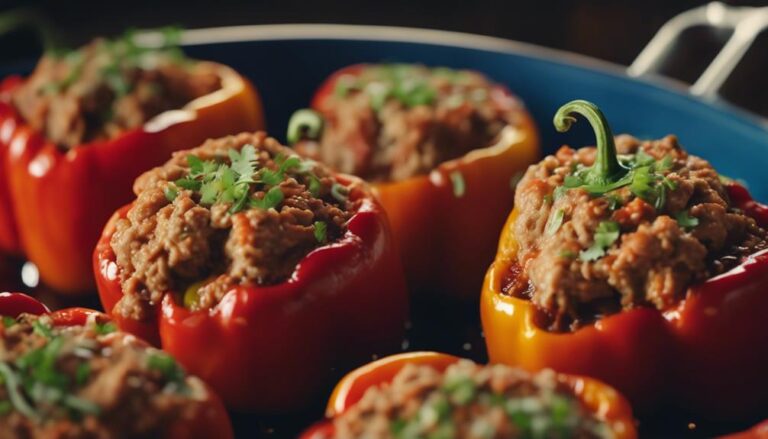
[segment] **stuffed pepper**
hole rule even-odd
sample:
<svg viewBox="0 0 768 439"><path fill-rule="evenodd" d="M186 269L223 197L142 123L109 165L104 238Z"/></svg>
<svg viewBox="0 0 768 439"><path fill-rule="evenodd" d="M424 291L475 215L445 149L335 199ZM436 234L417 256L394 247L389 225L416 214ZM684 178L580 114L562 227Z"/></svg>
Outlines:
<svg viewBox="0 0 768 439"><path fill-rule="evenodd" d="M409 284L413 290L425 290L460 298L477 298L477 288L492 257L499 230L513 202L514 182L528 165L538 158L538 140L532 120L521 102L504 87L473 71L432 68L416 65L353 65L334 74L321 86L312 103L313 110L299 110L290 121L288 139L301 153L322 161L340 171L357 175L371 182L389 217L395 238L401 252Z"/></svg>
<svg viewBox="0 0 768 439"><path fill-rule="evenodd" d="M64 293L82 292L93 287L90 256L101 230L113 211L130 200L132 182L140 173L160 164L175 150L190 148L208 138L261 128L263 124L259 98L249 81L224 65L185 58L177 45L178 33L155 34L155 45L140 45L136 36L129 34L117 40L97 40L74 52L45 54L27 79L8 78L0 88L0 176L0 250L17 252L22 248L39 269L42 280L51 287Z"/></svg>
<svg viewBox="0 0 768 439"><path fill-rule="evenodd" d="M141 176L135 183L136 201L117 212L107 226L93 256L101 301L120 327L154 341L213 386L229 406L245 410L276 411L301 406L334 369L399 347L407 314L407 295L400 261L392 242L385 214L362 180L330 172L326 167L299 157L261 132L214 139L193 150L176 153L168 163Z"/></svg>
<svg viewBox="0 0 768 439"><path fill-rule="evenodd" d="M630 406L615 390L595 380L559 374L549 370L532 373L502 365L482 365L447 355L430 352L416 352L387 357L369 364L348 374L337 386L330 399L327 410L328 420L317 425L304 434L303 439L406 438L505 439L526 438L603 438L628 439L637 437Z"/></svg>
<svg viewBox="0 0 768 439"><path fill-rule="evenodd" d="M685 151L674 136L645 142L626 135L614 138L603 114L590 102L574 101L562 107L554 117L557 130L566 131L579 113L593 125L598 145L575 150L565 146L529 169L517 187L515 206L502 232L497 257L487 274L480 303L483 324L490 360L531 369L550 367L563 372L593 376L615 386L641 409L671 405L691 412L724 418L747 415L768 403L768 379L763 368L768 362L768 333L763 323L768 303L766 284L768 280L768 209L752 200L745 189L718 174L708 162Z"/></svg>
<svg viewBox="0 0 768 439"><path fill-rule="evenodd" d="M194 439L215 437L229 439L233 436L228 416L221 402L200 379L189 375L167 354L126 333L116 331L115 325L102 313L81 308L70 308L49 313L42 304L29 297L16 293L1 293L0 298L0 407L0 437L11 439L36 437L57 438L92 438L97 437Z"/></svg>

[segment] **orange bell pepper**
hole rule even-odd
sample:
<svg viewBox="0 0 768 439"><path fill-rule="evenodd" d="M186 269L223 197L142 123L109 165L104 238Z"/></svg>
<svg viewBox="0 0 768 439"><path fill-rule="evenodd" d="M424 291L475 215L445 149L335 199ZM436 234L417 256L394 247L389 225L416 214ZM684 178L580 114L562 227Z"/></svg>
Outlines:
<svg viewBox="0 0 768 439"><path fill-rule="evenodd" d="M169 424L163 437L170 439L206 439L214 437L225 439L230 439L234 438L229 416L220 399L206 385L205 399L201 401L202 408L196 417L190 420L185 419ZM105 314L94 310L83 308L68 308L50 312L46 306L32 297L19 293L0 293L0 315L15 318L22 313L38 315L48 314L54 326L63 327L86 325L91 315L98 315L104 319L108 318ZM0 324L0 335L4 329Z"/></svg>
<svg viewBox="0 0 768 439"><path fill-rule="evenodd" d="M333 427L332 418L343 413L359 401L368 389L390 382L405 365L412 364L431 366L439 371L443 371L453 364L459 361L460 357L434 352L411 352L386 357L368 364L349 373L337 384L329 400L326 411L327 420L319 423L311 428L301 436L301 439L324 439L332 437ZM583 404L608 426L616 439L635 439L637 434L631 407L621 395L610 387L596 380L583 377L559 374L558 379L569 387Z"/></svg>
<svg viewBox="0 0 768 439"><path fill-rule="evenodd" d="M0 165L4 162L3 179L8 181L0 183L0 216L8 222L7 205L3 206L3 185L7 184L22 246L28 258L37 265L42 280L55 290L67 294L85 292L94 286L91 264L91 255L102 228L114 210L132 199L132 183L140 173L160 164L174 151L197 145L208 138L263 128L263 115L258 94L249 81L227 66L213 63L206 63L220 75L222 88L190 102L181 109L162 113L139 128L125 133L112 140L94 142L64 151L25 123L8 99L0 99ZM17 78L9 78L0 89L8 90L20 82ZM10 227L0 222L0 237Z"/></svg>
<svg viewBox="0 0 768 439"><path fill-rule="evenodd" d="M388 215L396 242L399 247L410 289L416 291L428 291L463 299L476 299L477 291L495 248L499 230L513 202L514 193L510 183L540 156L538 136L534 123L527 111L520 108L520 125L507 127L496 145L476 149L462 157L442 163L428 175L422 175L399 181L374 183L373 187ZM312 108L323 115L324 101L335 91L337 82L341 77L358 75L366 65L354 65L335 72L321 85L312 102ZM455 194L451 176L460 174L464 183L464 194ZM507 95L512 95L505 87L497 85L495 89Z"/></svg>
<svg viewBox="0 0 768 439"><path fill-rule="evenodd" d="M138 321L112 313L119 328L151 341L173 355L191 372L201 377L215 389L229 407L247 411L278 412L303 407L335 368L358 364L372 355L395 351L402 341L408 314L408 305L405 281L384 212L369 192L361 190L350 195L354 201L361 200L360 207L347 224L347 232L340 240L315 249L301 260L289 280L273 285L249 285L234 287L214 308L193 311L178 303L173 293L166 294L155 315L146 321ZM110 242L117 220L126 215L130 205L118 211L108 223L94 253L93 260L101 303L109 313L123 295L114 254Z"/></svg>
<svg viewBox="0 0 768 439"><path fill-rule="evenodd" d="M649 308L636 308L605 317L572 332L562 333L550 332L536 324L537 309L530 301L502 293L503 281L516 261L517 243L513 232L517 212L513 209L502 232L497 255L486 276L481 297L481 319L490 360L531 370L550 368L563 372L592 376L615 387L629 398L637 410L647 410L665 404L719 418L740 417L765 407L768 402L768 377L765 373L768 356L768 333L764 326L765 311L768 307L768 251L759 252L734 269L700 284L691 286L686 299L673 308L664 312ZM743 187L731 183L727 187L736 206L752 213L760 226L768 225L768 210L755 204Z"/></svg>

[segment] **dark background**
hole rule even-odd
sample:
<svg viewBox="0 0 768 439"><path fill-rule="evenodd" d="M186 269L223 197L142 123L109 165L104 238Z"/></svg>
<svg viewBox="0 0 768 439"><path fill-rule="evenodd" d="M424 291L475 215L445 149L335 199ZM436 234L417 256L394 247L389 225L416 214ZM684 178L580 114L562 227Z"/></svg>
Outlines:
<svg viewBox="0 0 768 439"><path fill-rule="evenodd" d="M707 2L686 0L660 0L504 1L431 0L427 1L392 0L373 2L338 0L313 1L299 0L264 1L224 0L213 1L141 0L118 2L105 0L63 1L59 0L21 1L0 1L2 13L26 11L54 30L58 44L79 45L95 35L112 35L131 27L152 27L174 24L189 28L246 24L281 23L334 23L412 26L469 32L507 38L580 53L621 64L629 64L665 21L681 12ZM722 92L725 98L768 117L768 90L765 79L768 75L767 39L764 35L757 42ZM728 35L707 29L694 29L685 35L675 58L665 73L690 82L709 62ZM41 47L31 31L15 31L0 38L0 61L6 62L35 55ZM727 1L733 6L766 6L768 1ZM0 28L19 23L18 16L0 20Z"/></svg>

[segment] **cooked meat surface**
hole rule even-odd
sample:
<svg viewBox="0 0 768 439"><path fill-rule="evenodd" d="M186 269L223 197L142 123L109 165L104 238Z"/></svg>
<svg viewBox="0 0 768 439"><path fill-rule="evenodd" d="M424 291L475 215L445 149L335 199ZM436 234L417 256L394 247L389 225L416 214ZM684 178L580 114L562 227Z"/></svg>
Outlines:
<svg viewBox="0 0 768 439"><path fill-rule="evenodd" d="M407 365L396 375L391 384L370 388L359 402L334 420L334 439L352 439L363 438L374 439L429 438L433 437L464 439L569 438L607 438L612 436L607 426L588 411L566 386L558 381L554 372L546 370L533 375L521 370L501 365L481 366L465 360L449 367L443 374L428 366Z"/></svg>
<svg viewBox="0 0 768 439"><path fill-rule="evenodd" d="M164 111L181 108L193 99L210 93L220 88L220 78L209 65L188 61L171 40L163 48L147 49L137 45L130 34L114 41L98 39L80 49L65 54L49 53L42 57L31 76L12 94L13 104L25 120L36 130L44 134L46 138L64 148L72 148L85 143L113 138L125 131L136 128Z"/></svg>
<svg viewBox="0 0 768 439"><path fill-rule="evenodd" d="M57 327L45 316L22 315L18 319L4 318L0 335L0 437L10 439L40 438L55 439L164 437L165 427L174 422L187 422L202 413L203 401L209 397L201 381L187 375L170 356L125 333L114 332L114 324L94 319L83 326Z"/></svg>
<svg viewBox="0 0 768 439"><path fill-rule="evenodd" d="M518 258L512 268L515 286L509 288L510 293L527 297L545 313L552 330L566 330L619 310L642 306L668 309L683 299L689 286L731 268L746 256L767 247L768 234L749 217L732 205L719 175L708 162L683 150L673 135L654 141L641 141L628 136L617 136L616 144L621 160L632 169L625 186L599 195L591 194L578 182L577 173L594 162L595 149L590 147L576 150L564 146L557 153L530 167L518 186L515 199L516 210L520 213L513 228L519 244ZM528 274L527 282L520 282L520 273Z"/></svg>
<svg viewBox="0 0 768 439"><path fill-rule="evenodd" d="M184 293L184 303L193 308L207 308L216 304L233 286L275 284L288 278L302 258L318 246L342 237L356 206L347 196L359 183L342 183L326 168L312 161L302 159L263 133L243 134L208 141L198 148L176 153L169 162L140 176L133 187L137 198L125 217L118 222L111 243L119 269L124 296L115 311L139 320L169 292Z"/></svg>
<svg viewBox="0 0 768 439"><path fill-rule="evenodd" d="M322 137L318 144L304 142L297 147L340 171L376 181L399 180L428 173L440 163L463 156L469 151L492 145L506 125L518 125L523 110L522 103L481 74L473 71L442 68L429 68L419 65L385 64L381 65L365 65L360 75L340 77L335 91L316 109L324 116L326 123Z"/></svg>

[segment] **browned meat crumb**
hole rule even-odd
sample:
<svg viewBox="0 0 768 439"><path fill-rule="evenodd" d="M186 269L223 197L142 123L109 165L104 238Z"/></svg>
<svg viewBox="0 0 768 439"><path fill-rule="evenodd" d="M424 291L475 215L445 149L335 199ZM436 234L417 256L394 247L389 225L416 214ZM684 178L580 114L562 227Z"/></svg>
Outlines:
<svg viewBox="0 0 768 439"><path fill-rule="evenodd" d="M298 262L313 249L326 242L332 242L342 236L356 205L345 197L353 186L343 186L325 167L310 161L300 161L294 153L263 133L243 134L212 140L195 149L179 152L165 165L149 171L137 179L134 188L137 198L125 218L119 221L111 241L119 269L124 296L114 310L124 315L139 319L168 292L182 293L189 287L198 288L195 299L189 305L195 308L206 308L215 305L228 290L237 285L280 283L290 276ZM300 164L286 170L275 184L257 183L247 185L246 197L251 200L264 200L276 191L281 196L274 206L260 208L245 206L236 212L236 202L228 201L204 202L200 190L185 189L179 179L187 178L191 171L188 156L231 165L230 151L244 151L250 148L255 153L253 181L259 181L264 170L275 172L290 158ZM175 193L172 201L168 198L169 190Z"/></svg>
<svg viewBox="0 0 768 439"><path fill-rule="evenodd" d="M208 94L220 88L220 77L206 63L192 63L180 57L177 51L161 50L151 51L135 49L132 39L126 38L115 41L98 39L78 50L65 55L47 54L42 57L31 76L12 94L13 103L24 119L36 130L44 134L46 138L64 148L72 148L89 142L113 138L128 130L139 127L155 116L165 111L180 108L195 98Z"/></svg>
<svg viewBox="0 0 768 439"><path fill-rule="evenodd" d="M624 308L646 306L667 309L683 299L689 286L721 272L737 263L742 257L768 247L766 230L759 227L754 220L732 206L717 172L704 159L685 153L673 135L654 141L643 142L628 136L618 136L616 142L619 154L631 155L641 151L658 163L666 160L668 168L663 171L664 197L662 205L635 195L629 185L600 196L593 196L580 188L556 191L578 164L590 166L594 159L594 148L572 149L564 146L555 154L530 167L517 189L515 203L519 215L515 223L514 232L519 244L517 263L528 276L529 288L516 287L517 292L529 297L550 319L552 330L564 330ZM596 243L602 222L616 224L615 238L598 258L584 257L586 251ZM558 217L563 219L555 231L548 230Z"/></svg>
<svg viewBox="0 0 768 439"><path fill-rule="evenodd" d="M203 409L202 401L208 397L207 391L200 380L186 375L170 356L125 333L115 332L111 323L93 320L84 326L54 327L47 316L22 315L16 320L4 321L0 333L0 361L3 365L0 394L0 437L9 439L36 438L66 439L85 438L122 438L163 437L168 425L175 422L188 422L201 414ZM29 413L24 413L10 397L11 379L20 382L31 380L35 383L31 392L15 387L21 394Z"/></svg>
<svg viewBox="0 0 768 439"><path fill-rule="evenodd" d="M354 174L373 181L401 180L417 175L427 174L440 163L460 157L472 150L492 145L506 125L518 125L523 108L520 102L481 74L473 71L442 68L429 68L418 65L366 65L358 78L341 77L335 93L324 100L322 108L316 109L327 119L320 144L304 143L298 146L316 158L342 172Z"/></svg>
<svg viewBox="0 0 768 439"><path fill-rule="evenodd" d="M534 375L502 365L481 366L465 360L449 367L443 374L428 366L407 365L396 375L391 384L370 388L359 402L334 420L334 439L370 438L375 439L396 439L432 437L474 439L509 439L531 437L607 438L612 437L609 429L594 414L589 412L567 387L558 381L555 373L548 369Z"/></svg>

